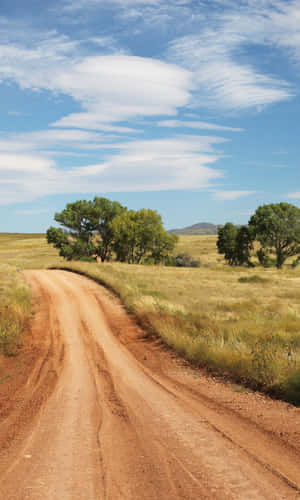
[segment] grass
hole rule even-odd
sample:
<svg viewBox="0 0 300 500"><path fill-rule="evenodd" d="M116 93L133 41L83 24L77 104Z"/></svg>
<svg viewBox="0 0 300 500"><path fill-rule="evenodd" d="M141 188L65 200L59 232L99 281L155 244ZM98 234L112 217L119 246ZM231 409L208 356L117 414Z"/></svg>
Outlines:
<svg viewBox="0 0 300 500"><path fill-rule="evenodd" d="M175 253L186 252L201 261L201 268L178 268L130 265L117 263L100 264L84 262L68 262L60 260L55 250L47 246L43 235L3 236L5 244L0 241L0 258L8 265L22 268L61 267L84 274L107 286L117 293L129 311L133 312L147 331L159 336L176 351L197 366L201 366L229 378L233 383L245 385L254 389L258 388L296 404L300 404L300 266L294 270L287 264L281 272L274 268L265 269L258 267L251 269L230 267L224 264L223 257L216 252L216 236L181 236Z"/></svg>
<svg viewBox="0 0 300 500"><path fill-rule="evenodd" d="M267 280L269 279L256 274L255 275L249 276L242 276L237 280L241 283L265 283L270 280Z"/></svg>
<svg viewBox="0 0 300 500"><path fill-rule="evenodd" d="M1 233L0 236L0 355L12 356L17 353L22 344L22 334L26 326L30 313L30 290L24 282L22 275L20 271L24 269L45 268L51 265L60 263L62 259L58 257L56 250L50 247L47 243L44 235L38 234L23 234Z"/></svg>
<svg viewBox="0 0 300 500"><path fill-rule="evenodd" d="M0 264L0 354L7 356L15 355L22 344L22 335L30 314L30 291L29 287L25 285L20 274L14 267L7 264Z"/></svg>
<svg viewBox="0 0 300 500"><path fill-rule="evenodd" d="M48 245L46 241L45 235L39 234L24 234L0 233L0 262L8 264L13 268L26 269L36 269L47 268L48 266L58 264L62 262L62 258L59 258L57 250Z"/></svg>

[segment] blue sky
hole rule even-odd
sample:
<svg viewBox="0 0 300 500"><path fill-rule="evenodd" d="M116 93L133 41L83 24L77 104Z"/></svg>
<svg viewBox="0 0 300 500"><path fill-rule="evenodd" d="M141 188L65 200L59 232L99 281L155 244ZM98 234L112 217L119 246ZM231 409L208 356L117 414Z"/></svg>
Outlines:
<svg viewBox="0 0 300 500"><path fill-rule="evenodd" d="M0 231L41 232L53 223L53 212L62 210L67 202L101 196L120 201L130 208L154 208L160 212L167 228L181 227L202 221L221 223L228 221L246 223L259 204L284 201L300 205L299 145L300 87L300 2L285 0L66 0L55 1L27 0L1 0L0 31L0 94L1 98L0 127Z"/></svg>

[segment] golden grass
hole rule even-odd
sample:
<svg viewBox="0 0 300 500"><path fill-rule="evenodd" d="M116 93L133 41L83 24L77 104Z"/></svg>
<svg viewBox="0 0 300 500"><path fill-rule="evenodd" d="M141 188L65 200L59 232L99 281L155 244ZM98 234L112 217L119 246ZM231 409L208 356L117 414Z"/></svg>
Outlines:
<svg viewBox="0 0 300 500"><path fill-rule="evenodd" d="M22 334L30 314L30 288L23 282L21 274L16 271L14 267L7 264L0 264L0 354L8 356L15 355L22 344Z"/></svg>
<svg viewBox="0 0 300 500"><path fill-rule="evenodd" d="M165 342L190 361L253 387L259 388L297 402L295 394L290 397L288 381L296 378L300 365L300 311L299 292L300 276L299 269L291 270L288 266L283 270L257 268L253 269L239 268L230 268L220 261L214 247L216 241L215 237L181 237L180 245L182 250L187 251L189 243L198 241L194 248L193 256L201 259L202 267L195 269L129 265L117 263L98 264L78 262L64 263L65 268L82 273L107 285L117 292L129 310L133 311L145 326L162 337ZM202 255L200 240L203 239L207 254Z"/></svg>
<svg viewBox="0 0 300 500"><path fill-rule="evenodd" d="M281 272L274 268L266 269L259 267L252 269L231 267L226 265L222 256L216 252L216 236L181 236L176 252L186 252L201 261L201 268L175 268L159 266L144 266L115 263L100 264L83 262L67 262L58 257L56 250L48 246L43 235L19 235L12 237L0 235L0 257L2 262L21 268L62 267L82 273L108 286L118 294L128 309L134 312L142 324L150 331L161 336L164 341L182 355L194 363L229 377L237 382L260 388L297 403L300 402L300 267L293 269L287 264Z"/></svg>
<svg viewBox="0 0 300 500"><path fill-rule="evenodd" d="M47 243L44 235L30 234L20 234L0 233L0 354L9 355L13 355L17 353L18 349L22 344L22 334L30 314L30 288L25 284L20 270L30 268L45 268L51 265L60 263L62 259L58 257L56 250L51 248Z"/></svg>
<svg viewBox="0 0 300 500"><path fill-rule="evenodd" d="M51 265L61 263L63 259L58 256L57 250L48 245L45 236L41 234L18 234L0 233L0 262L9 264L15 268L26 269L33 269L46 268Z"/></svg>

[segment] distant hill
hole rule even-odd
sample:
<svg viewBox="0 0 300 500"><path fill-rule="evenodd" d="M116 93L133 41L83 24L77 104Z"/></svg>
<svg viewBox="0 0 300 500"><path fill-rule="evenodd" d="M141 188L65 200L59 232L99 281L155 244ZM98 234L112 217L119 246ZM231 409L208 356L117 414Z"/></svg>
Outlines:
<svg viewBox="0 0 300 500"><path fill-rule="evenodd" d="M167 231L171 234L184 235L216 235L217 233L218 226L210 223L199 223L180 229L175 229Z"/></svg>

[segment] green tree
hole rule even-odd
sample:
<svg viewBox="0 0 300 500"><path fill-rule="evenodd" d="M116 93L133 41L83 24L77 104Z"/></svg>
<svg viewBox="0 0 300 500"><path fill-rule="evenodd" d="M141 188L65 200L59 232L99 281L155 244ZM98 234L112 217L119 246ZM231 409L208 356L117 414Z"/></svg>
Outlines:
<svg viewBox="0 0 300 500"><path fill-rule="evenodd" d="M217 246L219 254L224 254L224 258L228 261L229 265L233 266L242 265L251 265L250 258L250 254L253 244L253 237L251 232L247 226L243 226L239 227L229 222L223 226L218 228L218 235Z"/></svg>
<svg viewBox="0 0 300 500"><path fill-rule="evenodd" d="M111 226L112 220L117 216L125 212L128 209L124 207L118 202L101 197L95 197L93 204L93 219L95 222L96 230L100 237L97 242L95 252L100 257L102 262L106 260L110 260L112 251L112 247L114 239L114 233Z"/></svg>
<svg viewBox="0 0 300 500"><path fill-rule="evenodd" d="M268 252L275 253L276 259L276 268L281 269L283 264L288 257L294 256L300 254L300 210L297 206L282 202L277 204L269 204L258 207L255 213L251 218L249 222L249 226L253 232L255 239L261 244L262 250L262 254L267 255Z"/></svg>
<svg viewBox="0 0 300 500"><path fill-rule="evenodd" d="M235 243L235 250L237 265L242 265L253 266L250 260L251 250L253 250L253 235L251 229L247 226L239 226L237 233Z"/></svg>
<svg viewBox="0 0 300 500"><path fill-rule="evenodd" d="M48 243L52 243L59 251L60 255L69 260L74 259L78 259L84 256L89 256L93 254L95 249L92 240L95 227L92 220L92 202L83 200L72 203L68 203L65 209L61 213L56 213L54 217L55 221L61 224L65 229L50 227L47 232L47 239Z"/></svg>
<svg viewBox="0 0 300 500"><path fill-rule="evenodd" d="M155 263L163 261L173 249L177 241L177 237L167 234L162 225L161 217L156 211L149 209L142 209L138 211L132 210L124 212L113 219L110 225L114 235L114 249L116 253L116 259L123 262L134 263L139 263L148 258L152 258Z"/></svg>
<svg viewBox="0 0 300 500"><path fill-rule="evenodd" d="M47 232L47 237L48 243L52 243L60 251L60 255L69 260L96 255L100 256L102 261L109 259L111 255L113 239L113 233L111 229L110 224L114 217L126 210L122 205L104 198L95 197L93 201L82 200L67 204L66 208L61 212L55 214L54 219L65 229L50 227Z"/></svg>
<svg viewBox="0 0 300 500"><path fill-rule="evenodd" d="M228 222L223 226L218 227L218 235L217 246L219 254L224 254L225 261L226 259L230 265L236 265L235 246L236 239L238 228L233 223Z"/></svg>

